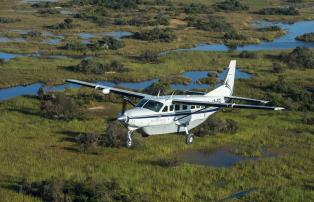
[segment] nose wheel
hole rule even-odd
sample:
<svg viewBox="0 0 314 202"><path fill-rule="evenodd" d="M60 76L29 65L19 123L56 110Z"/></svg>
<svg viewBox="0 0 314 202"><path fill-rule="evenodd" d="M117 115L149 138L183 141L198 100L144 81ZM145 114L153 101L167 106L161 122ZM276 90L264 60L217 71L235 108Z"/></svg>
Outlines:
<svg viewBox="0 0 314 202"><path fill-rule="evenodd" d="M129 130L127 134L126 143L126 147L128 148L132 147L132 143L133 145L132 140L132 132L134 132Z"/></svg>
<svg viewBox="0 0 314 202"><path fill-rule="evenodd" d="M192 144L193 140L194 140L194 135L192 133L190 134L187 128L188 127L185 127L185 131L186 135L185 136L185 140L186 144Z"/></svg>

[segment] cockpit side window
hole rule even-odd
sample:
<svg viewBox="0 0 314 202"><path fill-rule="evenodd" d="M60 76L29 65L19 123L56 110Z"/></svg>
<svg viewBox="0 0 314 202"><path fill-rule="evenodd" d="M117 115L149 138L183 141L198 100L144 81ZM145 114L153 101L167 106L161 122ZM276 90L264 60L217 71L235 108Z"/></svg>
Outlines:
<svg viewBox="0 0 314 202"><path fill-rule="evenodd" d="M134 107L143 107L143 105L149 100L145 99L144 99L140 100L140 102Z"/></svg>
<svg viewBox="0 0 314 202"><path fill-rule="evenodd" d="M152 100L150 100L142 107L156 112L159 112L160 110L163 106L163 104L159 102Z"/></svg>
<svg viewBox="0 0 314 202"><path fill-rule="evenodd" d="M168 106L165 106L162 111L163 112L168 112Z"/></svg>

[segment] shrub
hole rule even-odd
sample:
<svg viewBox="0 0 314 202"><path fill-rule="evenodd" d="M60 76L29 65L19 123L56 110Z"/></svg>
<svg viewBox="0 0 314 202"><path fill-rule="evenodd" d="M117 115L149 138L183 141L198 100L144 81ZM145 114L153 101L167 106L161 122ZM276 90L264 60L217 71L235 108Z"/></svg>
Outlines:
<svg viewBox="0 0 314 202"><path fill-rule="evenodd" d="M120 48L124 47L124 43L120 40L113 38L115 37L109 36L104 36L102 39L97 41L97 45L95 46L106 48L104 49L116 50Z"/></svg>
<svg viewBox="0 0 314 202"><path fill-rule="evenodd" d="M40 2L32 4L31 7L36 8L48 8L52 6L52 2L46 1L44 2Z"/></svg>
<svg viewBox="0 0 314 202"><path fill-rule="evenodd" d="M269 27L263 27L257 29L260 31L281 31L282 29L278 26L267 26Z"/></svg>
<svg viewBox="0 0 314 202"><path fill-rule="evenodd" d="M186 19L189 20L188 24L189 26L193 26L199 29L207 31L220 32L225 32L233 30L233 27L223 19L224 18L214 16L210 16L206 21L200 19L190 18Z"/></svg>
<svg viewBox="0 0 314 202"><path fill-rule="evenodd" d="M136 0L74 0L72 1L76 4L83 5L96 5L100 7L105 7L113 9L132 9L137 8L138 1Z"/></svg>
<svg viewBox="0 0 314 202"><path fill-rule="evenodd" d="M224 34L223 38L226 40L245 40L246 38L246 37L238 33L234 30L233 29L229 31Z"/></svg>
<svg viewBox="0 0 314 202"><path fill-rule="evenodd" d="M283 73L285 71L285 67L280 63L273 63L272 72L275 73Z"/></svg>
<svg viewBox="0 0 314 202"><path fill-rule="evenodd" d="M256 52L244 51L242 51L239 55L238 57L241 58L249 58L253 59L258 58L258 56Z"/></svg>
<svg viewBox="0 0 314 202"><path fill-rule="evenodd" d="M175 157L171 157L173 158L164 158L158 159L155 163L160 166L163 167L175 167L180 165L181 163L182 165L182 161L181 161L177 158Z"/></svg>
<svg viewBox="0 0 314 202"><path fill-rule="evenodd" d="M184 8L184 12L189 13L195 13L199 14L200 13L207 13L209 10L209 8L203 4L197 3L190 3L192 4L185 5Z"/></svg>
<svg viewBox="0 0 314 202"><path fill-rule="evenodd" d="M296 37L296 41L297 40L308 42L314 42L314 32L310 32L312 33L307 33Z"/></svg>
<svg viewBox="0 0 314 202"><path fill-rule="evenodd" d="M156 82L152 84L143 90L145 91L143 92L153 95L157 95L160 91L160 95L165 95L171 93L172 90L170 85L171 84L167 83Z"/></svg>
<svg viewBox="0 0 314 202"><path fill-rule="evenodd" d="M230 133L230 134L234 133L238 130L238 126L236 122L235 121L230 119L222 120L218 119L214 117L210 117L203 123L203 127L198 127L194 129L193 128L194 135L198 136L213 135L217 134L218 133Z"/></svg>
<svg viewBox="0 0 314 202"><path fill-rule="evenodd" d="M44 15L49 15L58 14L61 12L59 10L50 8L44 8L46 9L42 9L38 10L38 13Z"/></svg>
<svg viewBox="0 0 314 202"><path fill-rule="evenodd" d="M109 123L107 128L105 134L101 135L99 142L99 144L105 147L121 147L125 146L126 139L127 129L120 124L119 122L115 121L116 122L111 122Z"/></svg>
<svg viewBox="0 0 314 202"><path fill-rule="evenodd" d="M310 68L310 69L314 68L314 55L312 51L310 50L311 49L298 47L288 54L282 54L281 57L285 63L286 62L290 67L297 67Z"/></svg>
<svg viewBox="0 0 314 202"><path fill-rule="evenodd" d="M63 20L65 21L64 22L49 26L48 27L48 28L53 29L68 29L73 28L73 20L71 18L67 18Z"/></svg>
<svg viewBox="0 0 314 202"><path fill-rule="evenodd" d="M62 48L66 50L72 50L79 51L83 51L87 50L87 48L86 44L82 44L81 42L73 42L71 43L72 42L65 44Z"/></svg>
<svg viewBox="0 0 314 202"><path fill-rule="evenodd" d="M164 15L160 15L162 14L158 15L155 17L156 22L155 20L155 24L163 25L167 26L165 25L169 25L169 17Z"/></svg>
<svg viewBox="0 0 314 202"><path fill-rule="evenodd" d="M263 8L260 10L255 12L258 14L265 15L299 15L299 12L296 8L292 7L279 7L277 8Z"/></svg>
<svg viewBox="0 0 314 202"><path fill-rule="evenodd" d="M96 147L99 141L100 137L98 134L88 133L82 133L84 134L80 134L76 139L76 140L80 145L80 147L83 152L87 152L87 151Z"/></svg>
<svg viewBox="0 0 314 202"><path fill-rule="evenodd" d="M40 108L44 116L49 118L60 119L69 120L79 118L81 117L81 114L77 104L76 104L72 98L68 97L63 94L59 93L55 94L52 94L49 98L47 95L46 99L42 100Z"/></svg>
<svg viewBox="0 0 314 202"><path fill-rule="evenodd" d="M13 23L21 21L21 19L15 18L1 17L0 18L0 23Z"/></svg>
<svg viewBox="0 0 314 202"><path fill-rule="evenodd" d="M302 123L309 125L313 125L314 123L314 117L309 115L308 113L304 113L302 120Z"/></svg>
<svg viewBox="0 0 314 202"><path fill-rule="evenodd" d="M83 59L78 65L74 66L70 66L69 69L72 71L85 73L89 74L88 73L100 74L108 72L124 72L128 70L119 62L117 61L111 61L111 62L106 64L102 64L91 59Z"/></svg>
<svg viewBox="0 0 314 202"><path fill-rule="evenodd" d="M171 42L175 40L176 38L174 32L169 29L161 29L156 27L156 28L153 29L148 31L138 32L134 33L131 37L135 39L150 41L168 42Z"/></svg>
<svg viewBox="0 0 314 202"><path fill-rule="evenodd" d="M157 52L151 51L147 51L143 52L139 57L139 60L146 63L157 63L161 62L159 60L159 56Z"/></svg>
<svg viewBox="0 0 314 202"><path fill-rule="evenodd" d="M214 6L215 10L220 11L235 11L248 10L248 6L244 5L238 0L224 0L226 1L216 3Z"/></svg>
<svg viewBox="0 0 314 202"><path fill-rule="evenodd" d="M30 195L41 198L43 201L48 202L75 201L73 202L94 201L122 201L126 202L137 201L144 201L141 195L127 189L122 188L114 179L110 180L95 180L91 177L87 177L85 180L81 181L64 180L58 177L53 177L45 181L34 182L30 183L25 180L19 183L19 185L21 192Z"/></svg>

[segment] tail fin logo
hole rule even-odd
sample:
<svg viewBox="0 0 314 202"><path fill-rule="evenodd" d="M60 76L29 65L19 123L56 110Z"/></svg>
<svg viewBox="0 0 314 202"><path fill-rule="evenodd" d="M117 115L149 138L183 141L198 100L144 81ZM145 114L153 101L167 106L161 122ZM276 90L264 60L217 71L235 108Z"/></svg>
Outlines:
<svg viewBox="0 0 314 202"><path fill-rule="evenodd" d="M225 87L229 89L231 92L232 90L229 84L229 80L226 80L224 86L225 84Z"/></svg>

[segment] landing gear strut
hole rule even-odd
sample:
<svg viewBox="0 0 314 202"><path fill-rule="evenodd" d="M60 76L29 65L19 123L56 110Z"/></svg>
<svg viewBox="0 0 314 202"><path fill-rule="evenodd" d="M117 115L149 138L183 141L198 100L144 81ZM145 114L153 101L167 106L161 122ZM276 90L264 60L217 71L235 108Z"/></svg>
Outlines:
<svg viewBox="0 0 314 202"><path fill-rule="evenodd" d="M132 147L132 132L134 131L128 130L126 141L126 147L128 148Z"/></svg>
<svg viewBox="0 0 314 202"><path fill-rule="evenodd" d="M185 138L186 144L191 144L192 143L194 139L194 135L192 133L190 134L188 130L187 126L185 126L185 130L186 136L185 134L186 138L185 136L186 140Z"/></svg>

